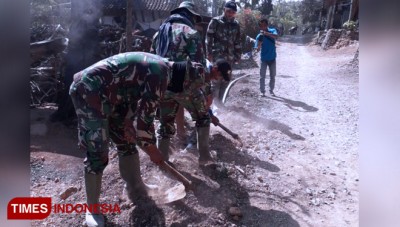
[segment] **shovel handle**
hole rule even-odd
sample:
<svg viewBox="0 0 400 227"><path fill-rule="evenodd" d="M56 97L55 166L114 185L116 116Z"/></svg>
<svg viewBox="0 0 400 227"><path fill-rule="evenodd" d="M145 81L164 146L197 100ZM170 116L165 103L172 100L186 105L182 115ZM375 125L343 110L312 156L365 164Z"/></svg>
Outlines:
<svg viewBox="0 0 400 227"><path fill-rule="evenodd" d="M220 123L218 123L219 128L220 127L235 139L240 143L240 146L243 146L243 143L238 135L239 134L234 133L222 124Z"/></svg>
<svg viewBox="0 0 400 227"><path fill-rule="evenodd" d="M164 160L162 163L161 161L160 167L176 177L185 187L185 188L189 190L192 189L192 182L184 176L178 171L173 167L166 162Z"/></svg>
<svg viewBox="0 0 400 227"><path fill-rule="evenodd" d="M239 138L238 134L234 133L230 130L220 123L218 123L219 128L220 127L229 134L235 139L239 139Z"/></svg>

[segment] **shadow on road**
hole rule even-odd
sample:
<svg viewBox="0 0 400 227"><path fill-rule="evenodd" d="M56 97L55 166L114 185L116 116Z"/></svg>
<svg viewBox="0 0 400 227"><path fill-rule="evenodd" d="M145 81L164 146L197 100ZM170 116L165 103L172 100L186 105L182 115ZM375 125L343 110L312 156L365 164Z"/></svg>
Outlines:
<svg viewBox="0 0 400 227"><path fill-rule="evenodd" d="M163 210L157 206L155 202L150 198L146 197L148 198L143 198L142 201L138 202L136 206L130 215L130 225L133 226L165 226L165 216Z"/></svg>
<svg viewBox="0 0 400 227"><path fill-rule="evenodd" d="M259 124L261 124L270 130L277 130L290 137L291 139L296 140L305 140L305 138L300 135L296 134L292 132L291 131L292 128L286 125L275 120L271 120L260 117L257 116L246 109L243 107L231 106L226 108L236 112L240 114L245 118L247 118L253 120Z"/></svg>
<svg viewBox="0 0 400 227"><path fill-rule="evenodd" d="M269 210L263 210L257 207L251 205L248 191L236 180L226 175L221 174L221 169L217 166L210 166L206 167L202 167L203 172L219 184L220 188L213 188L209 186L204 182L194 177L190 179L196 186L195 190L193 192L201 205L205 207L212 207L218 210L219 215L217 219L220 218L219 223L216 219L216 223L208 223L206 224L224 226L225 220L228 220L238 225L249 226L266 226L266 222L270 226L291 226L296 227L300 226L298 222L291 217L288 213L271 209ZM228 211L230 207L238 207L242 213L241 217L235 220L229 215Z"/></svg>
<svg viewBox="0 0 400 227"><path fill-rule="evenodd" d="M304 111L301 112L314 112L318 111L318 108L311 106L305 103L300 101L296 101L282 97L278 96L273 96L271 97L267 96L267 98L277 101L282 102L289 108L293 110L300 111L302 111L294 107L299 107L303 109Z"/></svg>
<svg viewBox="0 0 400 227"><path fill-rule="evenodd" d="M271 163L267 162L246 154L244 155L240 151L234 144L232 141L221 134L214 134L210 142L211 149L216 150L217 152L218 160L228 163L234 163L244 168L248 165L257 166L271 172L279 172L281 168Z"/></svg>

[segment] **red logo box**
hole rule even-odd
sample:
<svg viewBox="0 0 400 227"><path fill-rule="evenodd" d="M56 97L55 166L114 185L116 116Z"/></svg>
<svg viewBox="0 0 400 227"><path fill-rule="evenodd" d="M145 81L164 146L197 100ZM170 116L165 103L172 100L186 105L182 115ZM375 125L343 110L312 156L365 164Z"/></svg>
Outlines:
<svg viewBox="0 0 400 227"><path fill-rule="evenodd" d="M7 209L7 218L17 220L35 220L44 219L50 215L52 207L51 201L51 197L34 197L36 198L28 197L16 197L11 200L8 204Z"/></svg>

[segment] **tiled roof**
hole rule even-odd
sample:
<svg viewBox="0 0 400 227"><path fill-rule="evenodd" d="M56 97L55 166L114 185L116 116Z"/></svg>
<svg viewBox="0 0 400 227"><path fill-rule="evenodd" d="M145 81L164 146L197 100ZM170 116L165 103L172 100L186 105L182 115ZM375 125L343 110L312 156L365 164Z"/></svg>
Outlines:
<svg viewBox="0 0 400 227"><path fill-rule="evenodd" d="M181 0L149 0L147 1L146 2L146 9L149 10L168 11L170 11L174 9L179 6L179 4L183 1Z"/></svg>
<svg viewBox="0 0 400 227"><path fill-rule="evenodd" d="M142 10L161 11L170 11L178 6L182 1L183 0L131 0L134 2L133 5L135 10ZM102 0L103 5L103 9L108 10L125 10L126 8L126 0Z"/></svg>

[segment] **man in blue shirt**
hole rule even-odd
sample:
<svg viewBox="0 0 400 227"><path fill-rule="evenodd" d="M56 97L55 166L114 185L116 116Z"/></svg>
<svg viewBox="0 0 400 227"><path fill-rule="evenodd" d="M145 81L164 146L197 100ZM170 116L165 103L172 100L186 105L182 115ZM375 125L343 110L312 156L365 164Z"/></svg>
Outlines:
<svg viewBox="0 0 400 227"><path fill-rule="evenodd" d="M268 19L261 19L259 23L260 29L260 34L257 35L256 40L255 47L259 52L261 48L261 55L260 53L261 58L260 77L260 95L265 97L265 81L267 66L269 69L270 80L269 85L269 91L272 96L275 96L274 92L273 92L275 84L276 68L276 50L275 41L278 36L276 29L268 27Z"/></svg>

